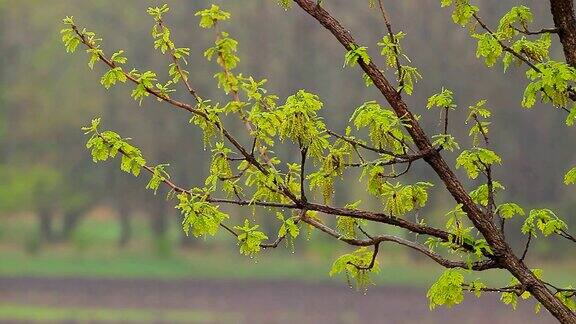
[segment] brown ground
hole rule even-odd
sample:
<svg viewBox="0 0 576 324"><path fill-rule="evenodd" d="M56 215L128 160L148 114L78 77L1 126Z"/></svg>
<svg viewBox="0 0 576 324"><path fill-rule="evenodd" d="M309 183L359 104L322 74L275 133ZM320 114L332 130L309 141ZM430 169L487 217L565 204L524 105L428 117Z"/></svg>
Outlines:
<svg viewBox="0 0 576 324"><path fill-rule="evenodd" d="M490 324L539 323L553 323L551 316L544 311L535 316L530 305L521 305L515 313L499 302L496 296L484 296L479 300L469 294L464 303L452 309L429 310L424 290L412 288L374 287L364 295L348 288L343 284L308 284L293 282L248 282L242 281L184 280L96 279L0 278L0 303L42 306L67 307L170 309L185 309L214 312L239 313L238 323L419 323L486 323Z"/></svg>

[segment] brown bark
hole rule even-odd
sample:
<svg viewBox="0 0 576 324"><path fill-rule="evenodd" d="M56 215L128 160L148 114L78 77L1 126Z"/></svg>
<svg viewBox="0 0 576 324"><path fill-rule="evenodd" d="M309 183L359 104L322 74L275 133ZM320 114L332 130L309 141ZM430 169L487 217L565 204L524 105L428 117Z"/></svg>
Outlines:
<svg viewBox="0 0 576 324"><path fill-rule="evenodd" d="M399 94L372 61L368 64L359 59L359 64L380 91L397 115L408 119L410 125L406 129L421 152L434 151L424 159L434 170L444 183L446 187L457 203L461 203L470 220L481 233L491 247L494 253L493 259L498 262L515 276L535 297L547 309L562 323L576 323L576 315L555 297L551 291L527 268L525 264L516 257L500 231L490 218L485 215L472 200L454 173L447 164L439 152L433 150L430 140ZM294 0L299 6L331 32L340 43L348 50L352 49L352 45L357 45L351 34L335 19L325 10L314 1L310 0Z"/></svg>
<svg viewBox="0 0 576 324"><path fill-rule="evenodd" d="M576 67L576 18L574 14L573 0L550 0L551 10L555 26L558 31L558 35L563 48L566 61L571 67Z"/></svg>

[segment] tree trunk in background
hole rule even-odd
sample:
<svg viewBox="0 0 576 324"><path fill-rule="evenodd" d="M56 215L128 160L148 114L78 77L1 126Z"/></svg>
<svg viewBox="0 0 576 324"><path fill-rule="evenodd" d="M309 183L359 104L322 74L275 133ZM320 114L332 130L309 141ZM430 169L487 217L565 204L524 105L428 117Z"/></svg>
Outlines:
<svg viewBox="0 0 576 324"><path fill-rule="evenodd" d="M72 210L66 212L63 217L62 230L59 236L59 240L69 240L74 230L77 226L82 216L82 212L77 210Z"/></svg>
<svg viewBox="0 0 576 324"><path fill-rule="evenodd" d="M170 256L173 246L167 231L168 220L174 213L172 206L164 199L150 199L150 205L149 209L150 215L150 225L153 238L153 247L157 256L164 257Z"/></svg>
<svg viewBox="0 0 576 324"><path fill-rule="evenodd" d="M129 203L132 197L128 194L130 190L123 190L126 182L124 175L119 176L117 170L108 170L106 178L106 186L109 190L107 191L110 193L109 200L116 214L120 230L117 243L119 247L125 247L130 242L132 231L130 218L131 216L131 209ZM116 117L114 113L112 117Z"/></svg>
<svg viewBox="0 0 576 324"><path fill-rule="evenodd" d="M150 226L153 234L155 238L162 238L165 236L167 229L167 218L170 213L168 211L168 207L166 201L162 199L149 199L150 209L149 207L150 217Z"/></svg>
<svg viewBox="0 0 576 324"><path fill-rule="evenodd" d="M38 212L39 224L39 232L41 241L45 241L49 242L53 240L54 237L52 229L53 221L53 211L50 209L43 209Z"/></svg>
<svg viewBox="0 0 576 324"><path fill-rule="evenodd" d="M119 177L113 173L109 173L108 183L110 187L112 195L111 200L116 213L118 222L120 227L120 231L117 243L119 247L125 247L130 242L132 231L130 218L131 216L131 210L129 202L131 199L127 192L123 190L124 178Z"/></svg>
<svg viewBox="0 0 576 324"><path fill-rule="evenodd" d="M576 18L574 14L573 0L550 0L552 14L555 26L558 30L558 35L562 44L565 57L568 64L573 67L576 67Z"/></svg>

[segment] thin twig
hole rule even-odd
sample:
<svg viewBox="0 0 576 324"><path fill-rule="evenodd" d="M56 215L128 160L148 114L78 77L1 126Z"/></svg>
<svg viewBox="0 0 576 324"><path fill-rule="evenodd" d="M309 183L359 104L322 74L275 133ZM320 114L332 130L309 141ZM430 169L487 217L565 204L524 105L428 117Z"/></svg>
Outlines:
<svg viewBox="0 0 576 324"><path fill-rule="evenodd" d="M382 235L376 236L372 239L365 240L346 238L336 231L315 219L307 217L303 217L302 220L308 224L333 237L350 245L357 246L374 246L382 242L393 242L410 248L420 252L446 268L458 268L471 269L476 271L480 271L497 268L500 268L499 264L493 260L486 260L470 263L462 261L455 261L447 259L429 249L423 245L392 235Z"/></svg>

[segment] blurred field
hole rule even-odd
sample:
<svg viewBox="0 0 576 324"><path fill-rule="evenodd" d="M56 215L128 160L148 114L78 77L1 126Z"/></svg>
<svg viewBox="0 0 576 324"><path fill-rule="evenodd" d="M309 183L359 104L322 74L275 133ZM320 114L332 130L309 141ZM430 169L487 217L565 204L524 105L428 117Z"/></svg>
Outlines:
<svg viewBox="0 0 576 324"><path fill-rule="evenodd" d="M135 218L133 224L134 230L132 240L125 248L118 248L119 227L116 220L104 214L97 214L85 219L73 233L71 242L54 243L36 247L37 225L33 218L28 216L6 217L0 223L0 276L86 276L103 277L179 279L183 278L288 280L309 281L343 281L342 278L329 278L328 271L335 258L348 250L346 244L335 245L329 240L324 241L320 233L313 233L314 240L298 242L293 247L282 245L275 249L264 251L256 260L238 254L233 240L224 233L211 240L196 239L191 247L179 246L180 232L176 226L171 227L166 237L161 240L154 240L144 219ZM381 271L375 279L376 283L386 285L406 285L416 287L427 287L442 269L419 256L411 255L393 245L383 246L380 259ZM574 279L572 262L566 262L546 267L545 276L560 284L568 284ZM509 279L499 272L490 270L482 273L482 278L493 284L506 284ZM533 262L534 267L552 264L549 260Z"/></svg>
<svg viewBox="0 0 576 324"><path fill-rule="evenodd" d="M0 224L0 272L1 276L47 276L147 278L178 279L182 278L235 279L284 279L304 281L330 281L328 274L332 260L345 250L345 245L333 246L330 241L316 240L297 243L294 248L281 245L278 249L265 251L259 258L253 259L239 255L234 242L229 236L223 235L211 240L197 239L194 246L184 248L179 246L180 234L175 226L168 231L168 235L162 240L154 240L144 219L134 218L132 239L129 245L121 249L117 247L119 228L116 220L106 216L89 217L80 224L72 236L71 242L55 243L48 245L38 246L35 241L37 236L36 223L32 217L18 216L4 219ZM382 273L377 279L379 283L400 284L418 286L426 285L440 270L430 266L426 272L421 271L423 265L416 265L405 262L408 255L395 251L390 260L382 260Z"/></svg>
<svg viewBox="0 0 576 324"><path fill-rule="evenodd" d="M478 300L470 294L466 303L453 309L429 312L425 292L441 269L426 261L385 246L380 257L381 272L375 279L377 285L369 289L366 295L349 288L344 277L330 278L327 273L334 258L344 250L317 237L310 242L297 242L294 248L282 246L276 250L266 251L256 260L238 255L231 239L226 236L207 241L201 240L191 247L179 247L180 234L174 225L163 243L152 240L145 219L135 217L133 239L126 248L117 249L118 226L115 219L102 214L95 214L85 219L75 231L71 242L36 246L34 240L37 228L33 218L25 215L3 218L0 226L0 322L13 321L84 322L239 323L290 323L297 321L308 323L370 323L384 313L391 323L399 323L403 317L425 323L477 323L488 320L494 323L546 323L547 315L533 315L530 305L522 305L523 311L514 312L497 301L498 296L486 296ZM564 264L546 268L555 270L545 275L557 282L568 283L573 278L572 265ZM484 279L494 284L505 284L510 279L492 270L482 275ZM489 315L482 311L487 307L492 310Z"/></svg>

